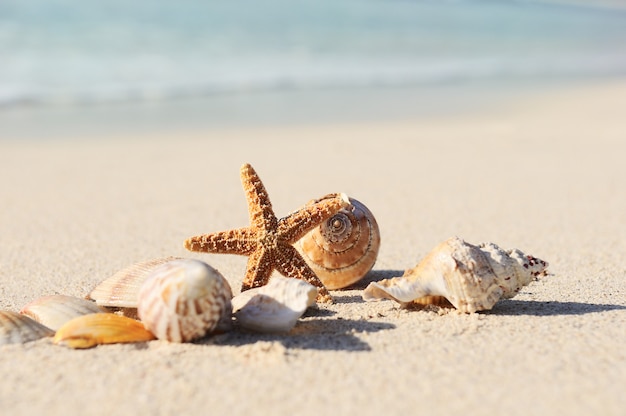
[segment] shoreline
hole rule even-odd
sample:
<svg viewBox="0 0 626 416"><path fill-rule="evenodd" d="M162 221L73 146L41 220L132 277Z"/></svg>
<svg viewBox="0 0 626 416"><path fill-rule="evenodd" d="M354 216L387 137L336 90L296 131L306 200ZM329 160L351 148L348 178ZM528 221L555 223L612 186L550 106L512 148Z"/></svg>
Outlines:
<svg viewBox="0 0 626 416"><path fill-rule="evenodd" d="M586 90L622 83L623 77L594 79L581 78L546 80L527 80L511 83L500 81L490 81L456 84L396 87L271 91L225 94L195 98L184 98L167 101L127 102L84 105L19 106L0 109L0 140L28 140L89 139L117 137L167 135L227 129L268 128L282 126L299 127L345 124L406 122L479 115L513 106L518 102L569 91Z"/></svg>

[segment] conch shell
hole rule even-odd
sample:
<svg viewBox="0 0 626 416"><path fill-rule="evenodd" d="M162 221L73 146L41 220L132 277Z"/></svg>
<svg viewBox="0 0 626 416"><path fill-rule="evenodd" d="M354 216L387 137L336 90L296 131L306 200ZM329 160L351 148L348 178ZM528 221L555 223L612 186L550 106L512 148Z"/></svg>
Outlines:
<svg viewBox="0 0 626 416"><path fill-rule="evenodd" d="M376 221L372 213L364 204L353 198L348 198L351 206L342 209L329 219L312 230L299 240L295 246L307 263L327 288L331 290L347 287L363 278L371 269L376 261L380 244L380 232ZM335 197L339 194L330 194L320 199ZM319 202L314 200L309 203Z"/></svg>
<svg viewBox="0 0 626 416"><path fill-rule="evenodd" d="M407 270L403 276L370 283L363 293L364 300L392 299L406 306L413 302L424 304L423 298L428 296L430 301L438 301L438 297L443 296L458 310L467 313L491 309L496 302L502 298L510 298L516 295L522 287L527 285L537 277L546 274L547 262L525 254L516 249L505 251L493 243L485 243L477 246L466 242L456 236L440 244L423 259L415 268Z"/></svg>

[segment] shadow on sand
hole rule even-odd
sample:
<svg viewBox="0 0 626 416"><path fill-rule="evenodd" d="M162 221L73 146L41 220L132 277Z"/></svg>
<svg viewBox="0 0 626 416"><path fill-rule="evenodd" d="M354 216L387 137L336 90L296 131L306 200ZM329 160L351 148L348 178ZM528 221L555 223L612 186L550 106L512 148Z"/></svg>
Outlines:
<svg viewBox="0 0 626 416"><path fill-rule="evenodd" d="M197 343L202 344L240 346L253 344L259 341L279 342L286 348L343 351L370 351L371 347L358 334L377 332L396 328L395 324L371 321L363 319L347 319L337 316L337 312L324 308L310 308L305 313L302 320L287 334L264 334L246 330L235 326L233 331L213 337L205 338ZM345 290L363 290L370 282L401 275L403 271L395 270L378 270L370 272L360 281ZM344 294L336 291L333 295L335 304L360 303L364 302L360 294Z"/></svg>
<svg viewBox="0 0 626 416"><path fill-rule="evenodd" d="M371 347L357 335L361 333L367 333L396 328L394 324L349 319L335 318L333 319L313 319L302 321L287 334L262 334L239 329L235 329L234 331L206 341L214 345L244 346L261 341L274 341L279 342L287 349L305 349L333 351L370 351Z"/></svg>
<svg viewBox="0 0 626 416"><path fill-rule="evenodd" d="M513 299L501 301L497 303L492 310L481 313L497 315L507 315L511 316L520 315L543 316L570 315L579 315L617 310L626 310L626 306L609 304L599 304L576 302L542 301L524 300L518 300Z"/></svg>
<svg viewBox="0 0 626 416"><path fill-rule="evenodd" d="M372 282L378 281L394 277L402 276L405 270L372 270L360 280L352 285L345 288L345 290L363 290Z"/></svg>

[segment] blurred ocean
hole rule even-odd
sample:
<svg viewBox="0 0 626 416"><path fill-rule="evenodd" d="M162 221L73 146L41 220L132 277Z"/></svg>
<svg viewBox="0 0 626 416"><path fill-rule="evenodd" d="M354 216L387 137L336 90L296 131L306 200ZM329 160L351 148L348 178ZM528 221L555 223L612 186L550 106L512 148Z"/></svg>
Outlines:
<svg viewBox="0 0 626 416"><path fill-rule="evenodd" d="M0 0L0 111L4 108L59 105L82 106L87 104L167 101L176 99L260 92L461 84L487 80L513 82L528 80L621 76L626 74L626 8L595 2L440 0L307 0L303 1L271 0L214 1L210 0L119 0L97 1L67 0Z"/></svg>

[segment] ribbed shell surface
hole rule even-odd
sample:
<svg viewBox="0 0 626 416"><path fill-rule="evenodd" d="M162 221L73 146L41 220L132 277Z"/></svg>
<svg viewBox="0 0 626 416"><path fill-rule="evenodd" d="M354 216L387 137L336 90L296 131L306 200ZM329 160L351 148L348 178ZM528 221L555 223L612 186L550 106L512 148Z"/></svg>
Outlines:
<svg viewBox="0 0 626 416"><path fill-rule="evenodd" d="M27 342L54 335L53 330L39 323L27 316L10 311L0 311L0 345L9 344L18 344Z"/></svg>
<svg viewBox="0 0 626 416"><path fill-rule="evenodd" d="M231 300L232 294L229 284L219 272L207 264L197 260L186 259L171 261L154 270L141 288L139 294L138 314L142 322L157 338L175 342L186 342L200 338L215 329L219 321L230 316L232 312Z"/></svg>

